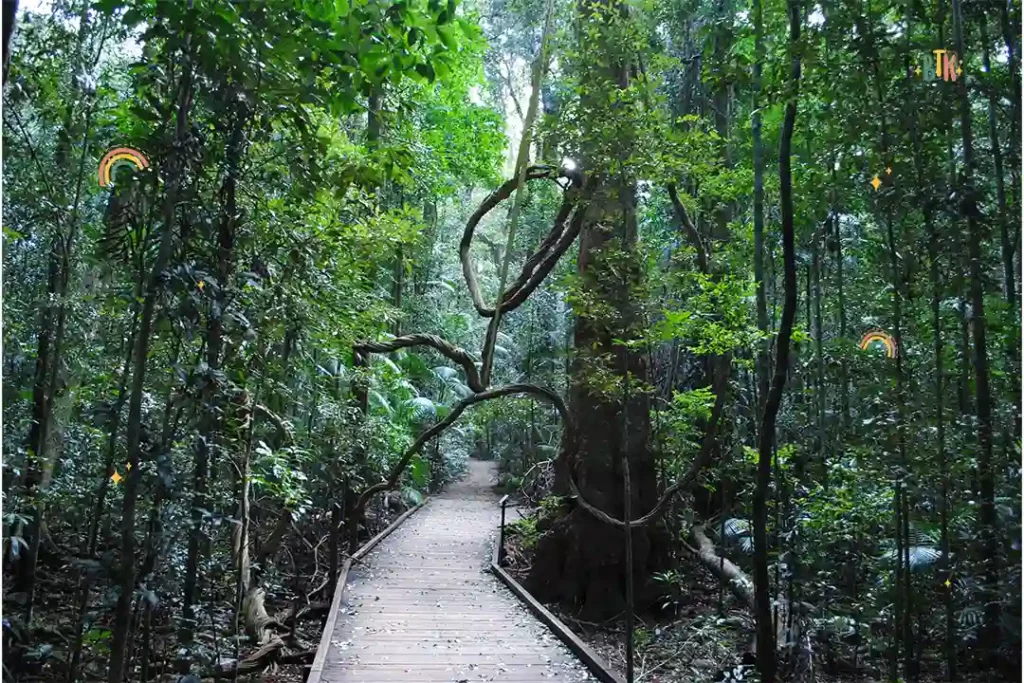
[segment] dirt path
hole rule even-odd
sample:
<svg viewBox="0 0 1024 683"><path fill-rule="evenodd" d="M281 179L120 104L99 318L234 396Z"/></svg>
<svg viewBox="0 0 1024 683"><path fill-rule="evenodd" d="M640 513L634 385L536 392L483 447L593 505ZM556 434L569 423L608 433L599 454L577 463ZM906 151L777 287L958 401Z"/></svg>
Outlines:
<svg viewBox="0 0 1024 683"><path fill-rule="evenodd" d="M389 683L422 682L475 683L479 681L594 681L587 669L488 572L489 560L500 515L492 485L495 463L470 460L468 475L417 512L350 572L344 604L335 627L321 680L325 683Z"/></svg>

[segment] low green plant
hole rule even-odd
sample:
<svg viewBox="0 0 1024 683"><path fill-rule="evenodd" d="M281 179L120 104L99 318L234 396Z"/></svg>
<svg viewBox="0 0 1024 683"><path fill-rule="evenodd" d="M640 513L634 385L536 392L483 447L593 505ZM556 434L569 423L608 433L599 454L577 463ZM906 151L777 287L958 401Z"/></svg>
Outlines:
<svg viewBox="0 0 1024 683"><path fill-rule="evenodd" d="M540 536L537 526L537 520L533 517L524 517L506 526L506 533L510 536L514 536L520 539L520 542L523 548L528 549L534 548Z"/></svg>
<svg viewBox="0 0 1024 683"><path fill-rule="evenodd" d="M543 518L554 518L560 515L567 499L564 496L550 495L542 499L539 503L539 508L538 515Z"/></svg>

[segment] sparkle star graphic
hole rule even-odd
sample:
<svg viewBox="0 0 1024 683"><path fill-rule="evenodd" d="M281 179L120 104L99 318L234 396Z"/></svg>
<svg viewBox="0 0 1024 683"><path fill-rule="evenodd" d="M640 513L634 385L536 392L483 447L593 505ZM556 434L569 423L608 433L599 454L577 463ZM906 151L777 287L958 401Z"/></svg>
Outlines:
<svg viewBox="0 0 1024 683"><path fill-rule="evenodd" d="M891 175L892 174L892 170L891 167L887 167L886 169L886 173L887 175Z"/></svg>
<svg viewBox="0 0 1024 683"><path fill-rule="evenodd" d="M126 470L130 472L130 471L132 468L132 466L130 462L128 463L126 463Z"/></svg>
<svg viewBox="0 0 1024 683"><path fill-rule="evenodd" d="M871 182L871 183L874 187L876 192L881 184L881 180L879 178L877 174L876 174Z"/></svg>
<svg viewBox="0 0 1024 683"><path fill-rule="evenodd" d="M944 583L944 584L947 589L951 587L951 583L949 579L947 578Z"/></svg>
<svg viewBox="0 0 1024 683"><path fill-rule="evenodd" d="M956 74L959 76L963 74L962 68L958 65L956 70Z"/></svg>
<svg viewBox="0 0 1024 683"><path fill-rule="evenodd" d="M110 477L112 481L116 484L120 483L120 482L123 478L115 469L115 471Z"/></svg>
<svg viewBox="0 0 1024 683"><path fill-rule="evenodd" d="M205 285L204 281L200 280L197 285L201 293L203 290Z"/></svg>
<svg viewBox="0 0 1024 683"><path fill-rule="evenodd" d="M920 66L917 66L914 70L914 72L919 78L922 74L922 70Z"/></svg>

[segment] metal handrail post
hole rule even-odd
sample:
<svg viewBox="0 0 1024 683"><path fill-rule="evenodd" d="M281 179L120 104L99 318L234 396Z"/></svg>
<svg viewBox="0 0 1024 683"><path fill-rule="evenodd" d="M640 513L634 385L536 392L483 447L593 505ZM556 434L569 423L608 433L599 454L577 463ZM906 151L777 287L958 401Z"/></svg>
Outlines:
<svg viewBox="0 0 1024 683"><path fill-rule="evenodd" d="M508 501L509 495L506 494L500 501L499 503L501 507L501 522L499 538L498 557L498 563L501 567L505 556L504 542L505 532L505 518L506 506Z"/></svg>

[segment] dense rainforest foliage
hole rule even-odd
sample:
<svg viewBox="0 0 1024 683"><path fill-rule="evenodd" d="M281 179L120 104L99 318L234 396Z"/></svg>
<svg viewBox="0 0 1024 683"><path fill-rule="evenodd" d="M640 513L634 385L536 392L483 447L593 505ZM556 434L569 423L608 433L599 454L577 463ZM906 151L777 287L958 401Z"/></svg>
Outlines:
<svg viewBox="0 0 1024 683"><path fill-rule="evenodd" d="M748 653L761 679L1019 680L1021 629L1021 11L1010 0L56 0L3 3L3 680L177 680L176 675L243 677L276 666L308 665L342 559L400 510L459 476L468 457L500 459L503 486L538 509L512 529L527 554L522 580L534 595L586 623L612 623L633 606L637 647L650 647L709 577L721 586L718 607L687 622L691 640L723 637L723 603L743 613L736 648L717 650L723 666ZM117 163L107 185L96 174L105 152L123 146L143 153L143 169Z"/></svg>

